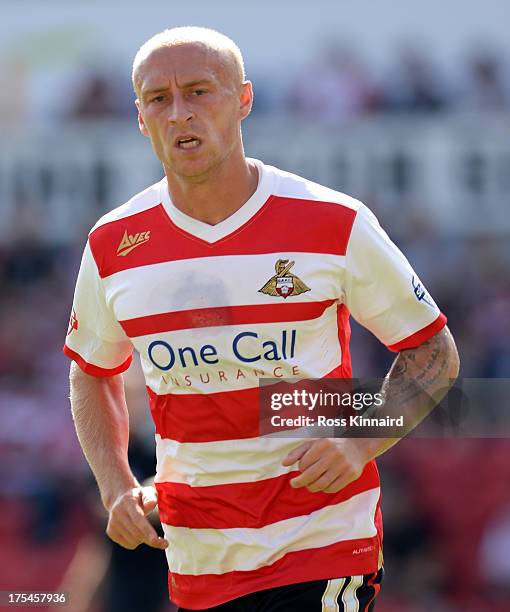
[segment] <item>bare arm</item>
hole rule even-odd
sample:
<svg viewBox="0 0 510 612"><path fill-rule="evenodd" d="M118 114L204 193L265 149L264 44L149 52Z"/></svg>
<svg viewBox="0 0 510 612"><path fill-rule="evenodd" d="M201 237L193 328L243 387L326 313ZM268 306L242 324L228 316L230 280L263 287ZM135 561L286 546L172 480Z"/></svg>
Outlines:
<svg viewBox="0 0 510 612"><path fill-rule="evenodd" d="M70 371L70 390L71 408L77 434L85 456L93 472L98 484L104 506L109 509L120 494L131 488L139 486L129 467L127 456L129 435L129 418L124 393L123 375L103 378L94 377L86 374L73 362Z"/></svg>
<svg viewBox="0 0 510 612"><path fill-rule="evenodd" d="M283 461L283 465L291 465L298 461L299 469L302 473L290 482L295 488L304 486L313 491L337 492L360 475L367 462L383 453L396 443L406 434L419 424L442 398L458 376L459 366L459 359L455 343L447 327L417 348L402 351L397 356L384 382L382 389L384 404L370 416L395 416L405 415L405 425L400 438L353 438L323 439L305 442L289 453Z"/></svg>
<svg viewBox="0 0 510 612"><path fill-rule="evenodd" d="M364 447L365 454L370 459L382 454L418 425L442 399L457 378L459 370L459 358L455 343L449 329L446 327L417 348L402 351L396 357L382 387L384 403L374 416L396 416L405 415L405 424L400 437L383 439L372 438L360 440L360 447Z"/></svg>
<svg viewBox="0 0 510 612"><path fill-rule="evenodd" d="M128 462L129 422L122 375L100 378L85 374L73 361L70 371L70 392L71 408L76 430L81 446L98 484L103 503L109 514L107 533L111 539L127 548L134 548L143 542L158 548L164 548L169 544L158 536L144 516L156 506L157 500L155 487L142 487L133 475Z"/></svg>

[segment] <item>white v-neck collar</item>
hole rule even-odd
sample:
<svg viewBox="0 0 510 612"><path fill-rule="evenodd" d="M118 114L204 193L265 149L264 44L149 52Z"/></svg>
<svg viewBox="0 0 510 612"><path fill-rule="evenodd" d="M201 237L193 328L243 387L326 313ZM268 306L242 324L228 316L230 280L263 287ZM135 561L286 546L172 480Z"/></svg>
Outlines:
<svg viewBox="0 0 510 612"><path fill-rule="evenodd" d="M273 191L275 175L260 160L248 158L248 161L254 162L258 170L259 177L257 189L245 204L226 219L215 225L210 225L187 215L175 207L170 198L166 176L160 183L160 195L161 201L170 219L177 227L198 238L209 243L215 242L231 234L250 220L263 206Z"/></svg>

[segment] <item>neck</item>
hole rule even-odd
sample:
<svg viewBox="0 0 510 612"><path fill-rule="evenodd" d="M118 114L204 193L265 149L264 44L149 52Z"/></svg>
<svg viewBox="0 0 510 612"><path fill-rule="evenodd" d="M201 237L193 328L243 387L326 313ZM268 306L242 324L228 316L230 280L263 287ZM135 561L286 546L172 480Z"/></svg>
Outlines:
<svg viewBox="0 0 510 612"><path fill-rule="evenodd" d="M233 159L233 156L226 160L200 181L194 181L175 175L165 168L170 196L174 206L182 212L195 219L211 225L216 225L236 212L253 194L257 188L258 180L258 170L253 162L248 162L242 153Z"/></svg>

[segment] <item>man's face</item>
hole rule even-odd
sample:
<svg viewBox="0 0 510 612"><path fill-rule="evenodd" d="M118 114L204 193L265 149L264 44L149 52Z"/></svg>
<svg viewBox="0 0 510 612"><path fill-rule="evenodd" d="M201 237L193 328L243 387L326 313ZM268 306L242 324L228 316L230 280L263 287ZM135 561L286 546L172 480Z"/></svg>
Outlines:
<svg viewBox="0 0 510 612"><path fill-rule="evenodd" d="M137 82L139 120L141 132L150 138L156 155L162 162L166 171L184 178L200 180L225 161L236 148L241 146L240 121L250 113L252 98L251 83L241 84L233 63L227 55L211 51L198 44L190 43L172 47L162 47L153 51L138 69Z"/></svg>

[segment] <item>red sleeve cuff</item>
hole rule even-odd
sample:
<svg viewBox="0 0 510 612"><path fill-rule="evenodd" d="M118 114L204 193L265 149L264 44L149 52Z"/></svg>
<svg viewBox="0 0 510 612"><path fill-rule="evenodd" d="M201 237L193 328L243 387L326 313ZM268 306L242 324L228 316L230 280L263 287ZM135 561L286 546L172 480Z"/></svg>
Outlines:
<svg viewBox="0 0 510 612"><path fill-rule="evenodd" d="M120 365L112 369L104 368L91 364L84 360L81 356L66 345L64 345L63 350L64 354L77 363L84 372L95 377L109 377L123 372L128 369L132 361L132 354Z"/></svg>
<svg viewBox="0 0 510 612"><path fill-rule="evenodd" d="M447 317L441 312L435 321L408 337L394 344L386 346L392 351L397 352L403 351L401 350L416 348L435 335L447 324Z"/></svg>

